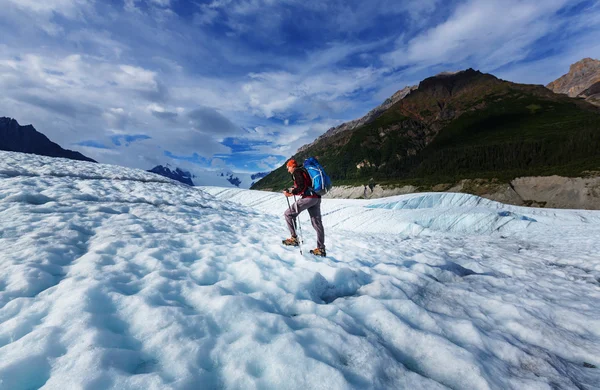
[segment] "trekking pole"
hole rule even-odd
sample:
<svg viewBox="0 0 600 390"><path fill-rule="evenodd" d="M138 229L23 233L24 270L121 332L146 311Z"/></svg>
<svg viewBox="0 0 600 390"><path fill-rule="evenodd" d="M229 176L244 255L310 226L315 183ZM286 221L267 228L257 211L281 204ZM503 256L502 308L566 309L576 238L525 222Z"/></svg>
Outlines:
<svg viewBox="0 0 600 390"><path fill-rule="evenodd" d="M300 213L298 213L296 218L298 230L299 242L300 252L302 255L302 243L303 245L302 231L300 223ZM294 202L296 205L296 197L294 194Z"/></svg>

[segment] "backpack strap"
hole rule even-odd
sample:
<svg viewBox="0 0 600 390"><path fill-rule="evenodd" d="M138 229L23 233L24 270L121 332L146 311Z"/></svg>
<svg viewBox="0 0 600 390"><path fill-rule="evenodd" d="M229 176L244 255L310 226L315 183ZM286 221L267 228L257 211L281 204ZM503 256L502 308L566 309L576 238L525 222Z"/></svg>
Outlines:
<svg viewBox="0 0 600 390"><path fill-rule="evenodd" d="M298 168L301 169L304 179L306 182L306 188L305 192L307 192L307 195L317 195L317 194L312 186L312 179L308 171L305 167Z"/></svg>
<svg viewBox="0 0 600 390"><path fill-rule="evenodd" d="M312 180L306 169L303 167L296 167L291 174L295 189L298 188L302 191L298 195L306 196L315 192L312 189ZM297 170L301 174L304 185L300 189L296 180L296 174Z"/></svg>

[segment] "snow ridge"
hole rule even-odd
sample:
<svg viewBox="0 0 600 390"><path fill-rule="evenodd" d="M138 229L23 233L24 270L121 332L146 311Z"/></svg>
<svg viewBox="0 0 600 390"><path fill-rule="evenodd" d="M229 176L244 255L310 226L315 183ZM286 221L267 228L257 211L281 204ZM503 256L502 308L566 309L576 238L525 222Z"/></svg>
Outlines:
<svg viewBox="0 0 600 390"><path fill-rule="evenodd" d="M42 156L29 154L0 151L0 160L3 162L0 165L0 178L18 177L23 176L35 177L39 176L60 177L69 177L78 179L101 180L127 180L143 182L168 183L177 183L174 180L141 170L128 168L106 164L100 164L82 161L75 163L72 160L64 158L50 158Z"/></svg>

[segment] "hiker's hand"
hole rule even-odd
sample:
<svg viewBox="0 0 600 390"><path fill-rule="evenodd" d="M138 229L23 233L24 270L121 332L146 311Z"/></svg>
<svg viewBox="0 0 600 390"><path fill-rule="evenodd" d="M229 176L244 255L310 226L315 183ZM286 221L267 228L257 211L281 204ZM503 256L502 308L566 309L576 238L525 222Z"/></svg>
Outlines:
<svg viewBox="0 0 600 390"><path fill-rule="evenodd" d="M287 197L289 197L293 195L293 194L286 189L286 190L283 191L284 195Z"/></svg>

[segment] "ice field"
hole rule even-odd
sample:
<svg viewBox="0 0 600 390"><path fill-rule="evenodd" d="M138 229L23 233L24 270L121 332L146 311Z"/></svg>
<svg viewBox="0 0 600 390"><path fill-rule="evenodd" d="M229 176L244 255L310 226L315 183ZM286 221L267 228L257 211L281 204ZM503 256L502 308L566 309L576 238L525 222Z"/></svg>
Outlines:
<svg viewBox="0 0 600 390"><path fill-rule="evenodd" d="M372 200L322 200L328 258L318 258L306 253L317 243L307 215L300 217L305 254L280 244L288 235L283 218L287 203L283 194L212 187L189 187L147 172L127 168L0 151L0 389L447 389L599 389L600 381L600 211L538 209L508 206L466 194L427 193Z"/></svg>

